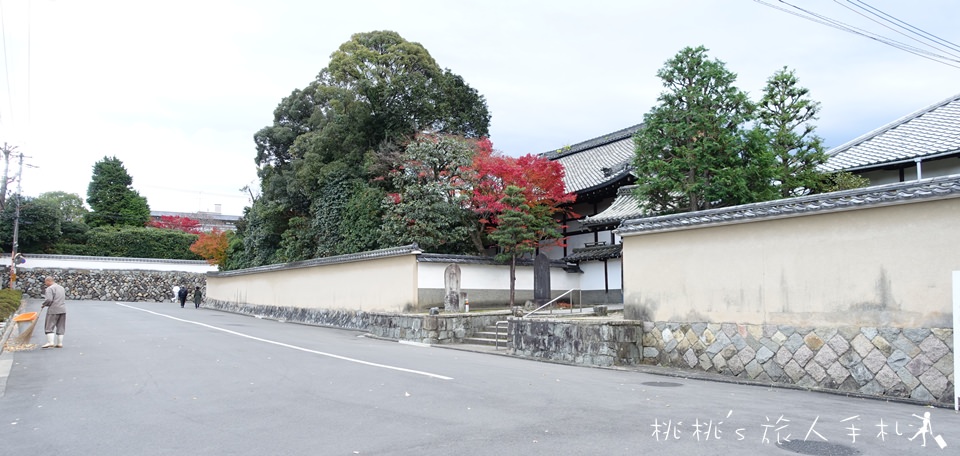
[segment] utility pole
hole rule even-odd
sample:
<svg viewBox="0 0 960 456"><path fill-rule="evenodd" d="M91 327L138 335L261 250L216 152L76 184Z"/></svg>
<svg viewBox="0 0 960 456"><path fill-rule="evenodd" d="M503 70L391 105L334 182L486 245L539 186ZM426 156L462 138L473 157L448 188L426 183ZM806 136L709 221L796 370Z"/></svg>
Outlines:
<svg viewBox="0 0 960 456"><path fill-rule="evenodd" d="M21 207L20 205L21 199L20 195L21 191L21 187L23 160L24 156L21 152L19 155L19 168L17 176L17 187L15 213L14 217L13 234L11 253L11 262L9 288L11 289L15 289L16 281L16 270L18 246L18 238L20 211Z"/></svg>

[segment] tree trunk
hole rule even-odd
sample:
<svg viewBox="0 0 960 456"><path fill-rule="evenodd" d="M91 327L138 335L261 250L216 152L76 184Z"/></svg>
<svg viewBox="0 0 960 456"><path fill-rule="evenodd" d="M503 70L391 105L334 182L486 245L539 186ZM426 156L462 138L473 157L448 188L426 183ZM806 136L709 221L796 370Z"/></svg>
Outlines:
<svg viewBox="0 0 960 456"><path fill-rule="evenodd" d="M515 276L516 258L516 254L511 256L510 273L510 291L509 306L512 308L515 302Z"/></svg>

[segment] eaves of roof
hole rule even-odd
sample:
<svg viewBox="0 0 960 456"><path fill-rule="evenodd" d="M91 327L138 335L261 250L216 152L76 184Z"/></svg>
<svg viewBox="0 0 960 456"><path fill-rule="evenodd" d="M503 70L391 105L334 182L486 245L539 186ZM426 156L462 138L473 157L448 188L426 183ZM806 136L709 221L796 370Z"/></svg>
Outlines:
<svg viewBox="0 0 960 456"><path fill-rule="evenodd" d="M928 160L953 155L960 155L960 93L899 119L835 148L827 152L828 160L819 168L825 172L846 171L857 171L901 164L921 160Z"/></svg>
<svg viewBox="0 0 960 456"><path fill-rule="evenodd" d="M886 206L960 197L960 174L949 176L834 192L710 210L629 220L623 222L615 232L624 237L635 235L758 221Z"/></svg>
<svg viewBox="0 0 960 456"><path fill-rule="evenodd" d="M629 185L618 188L616 197L609 207L599 213L592 216L588 216L581 220L581 224L588 227L595 227L611 225L616 225L625 220L642 217L644 213L634 192L637 187L636 185Z"/></svg>
<svg viewBox="0 0 960 456"><path fill-rule="evenodd" d="M579 248L573 249L573 253L563 258L562 260L569 263L577 263L585 261L595 261L622 257L622 244L615 244L613 245L604 245Z"/></svg>

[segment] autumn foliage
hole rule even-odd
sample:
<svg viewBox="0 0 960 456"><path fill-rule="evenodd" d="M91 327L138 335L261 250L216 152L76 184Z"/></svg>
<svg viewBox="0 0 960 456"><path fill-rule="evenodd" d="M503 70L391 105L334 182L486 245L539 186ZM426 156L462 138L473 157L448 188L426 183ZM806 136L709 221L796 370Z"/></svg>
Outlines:
<svg viewBox="0 0 960 456"><path fill-rule="evenodd" d="M228 233L215 228L210 232L200 233L198 239L190 246L190 250L194 253L205 259L209 264L218 266L222 269L225 264L227 259L228 239Z"/></svg>
<svg viewBox="0 0 960 456"><path fill-rule="evenodd" d="M197 220L183 216L170 216L164 215L159 218L159 220L151 220L146 224L149 227L164 229L172 229L181 231L192 234L200 234L201 223Z"/></svg>
<svg viewBox="0 0 960 456"><path fill-rule="evenodd" d="M478 142L478 148L474 158L473 167L476 177L470 202L473 211L479 215L482 223L491 228L496 227L498 214L509 208L504 202L507 187L514 186L520 189L526 206L554 214L563 210L575 201L575 194L566 192L563 180L564 174L563 166L558 162L549 160L544 157L530 154L515 158L502 155L494 151L489 140L485 138Z"/></svg>

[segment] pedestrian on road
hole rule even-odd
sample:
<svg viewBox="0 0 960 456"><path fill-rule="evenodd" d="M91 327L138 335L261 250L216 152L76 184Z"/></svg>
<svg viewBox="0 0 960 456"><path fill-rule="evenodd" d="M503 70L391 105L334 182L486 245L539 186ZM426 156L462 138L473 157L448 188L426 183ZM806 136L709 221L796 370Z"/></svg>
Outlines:
<svg viewBox="0 0 960 456"><path fill-rule="evenodd" d="M172 288L173 293L173 297L171 298L171 302L176 302L178 298L179 294L180 287L175 285Z"/></svg>
<svg viewBox="0 0 960 456"><path fill-rule="evenodd" d="M181 306L183 309L188 295L188 288L185 286L180 288L178 292L178 296Z"/></svg>
<svg viewBox="0 0 960 456"><path fill-rule="evenodd" d="M47 342L40 348L52 348L50 347L62 348L66 322L65 292L64 288L55 282L55 279L51 276L46 276L44 282L45 286L44 295L45 299L41 307L48 307L45 320L44 329Z"/></svg>
<svg viewBox="0 0 960 456"><path fill-rule="evenodd" d="M200 286L196 286L193 296L193 300L195 304L195 308L198 309L202 301L202 294Z"/></svg>

